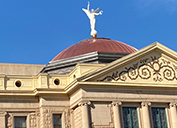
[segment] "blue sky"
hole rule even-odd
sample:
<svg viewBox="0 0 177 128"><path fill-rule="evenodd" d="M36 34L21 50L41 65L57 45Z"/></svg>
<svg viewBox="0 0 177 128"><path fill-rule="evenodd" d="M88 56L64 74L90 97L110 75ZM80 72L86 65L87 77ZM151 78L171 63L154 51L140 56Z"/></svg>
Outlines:
<svg viewBox="0 0 177 128"><path fill-rule="evenodd" d="M87 0L0 0L0 40L1 46L0 55L0 63L13 63L36 64L46 64L60 52L70 46L79 42L84 39L91 38L90 33L90 27L89 20L86 15L81 9L87 7ZM103 16L96 16L96 29L98 32L98 37L103 37L124 42L138 49L140 49L157 41L170 48L175 51L177 51L177 0L103 0L105 1L97 0L90 0L90 8L96 9L98 6L103 12Z"/></svg>

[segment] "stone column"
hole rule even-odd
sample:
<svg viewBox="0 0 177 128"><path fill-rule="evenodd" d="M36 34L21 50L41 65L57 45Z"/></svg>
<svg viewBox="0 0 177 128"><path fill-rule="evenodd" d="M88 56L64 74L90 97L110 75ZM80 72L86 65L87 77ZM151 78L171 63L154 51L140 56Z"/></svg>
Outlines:
<svg viewBox="0 0 177 128"><path fill-rule="evenodd" d="M120 102L115 102L115 100L112 104L113 108L114 122L114 128L121 128L121 118L120 109L120 105L122 105L122 103Z"/></svg>
<svg viewBox="0 0 177 128"><path fill-rule="evenodd" d="M149 110L149 106L152 104L149 102L142 102L141 104L142 108L143 120L143 128L151 128L150 115Z"/></svg>
<svg viewBox="0 0 177 128"><path fill-rule="evenodd" d="M90 101L82 101L77 105L81 107L82 117L82 128L90 128L90 121L89 114L88 105L92 104L91 103Z"/></svg>
<svg viewBox="0 0 177 128"><path fill-rule="evenodd" d="M177 117L176 113L177 115L176 107L176 103L170 103L169 106L170 106L171 118L172 124L172 128L177 128Z"/></svg>
<svg viewBox="0 0 177 128"><path fill-rule="evenodd" d="M3 111L1 111L0 114L0 128L6 128L6 127L5 124L6 126L5 121L5 117L7 113Z"/></svg>

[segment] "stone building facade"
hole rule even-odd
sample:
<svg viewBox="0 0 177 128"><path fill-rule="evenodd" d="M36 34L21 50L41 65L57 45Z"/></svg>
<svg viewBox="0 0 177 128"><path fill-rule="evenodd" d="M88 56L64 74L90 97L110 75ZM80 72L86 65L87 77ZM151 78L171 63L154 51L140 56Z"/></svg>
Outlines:
<svg viewBox="0 0 177 128"><path fill-rule="evenodd" d="M61 59L53 60L46 65L4 64L0 64L0 119L0 128L177 128L177 115L176 111L177 99L177 53L157 42L140 50L136 50L129 53L123 53L103 51L94 51L92 52Z"/></svg>

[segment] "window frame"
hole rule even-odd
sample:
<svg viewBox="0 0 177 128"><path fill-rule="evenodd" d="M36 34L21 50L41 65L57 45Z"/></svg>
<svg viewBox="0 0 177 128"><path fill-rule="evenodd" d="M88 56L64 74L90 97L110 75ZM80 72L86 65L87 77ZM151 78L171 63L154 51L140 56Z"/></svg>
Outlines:
<svg viewBox="0 0 177 128"><path fill-rule="evenodd" d="M17 124L18 125L19 121L21 122L21 118L22 119L25 121L21 124L23 125L23 123L25 123L25 127L26 128L27 128L27 116L14 116L14 126L15 128ZM21 126L20 124L20 127L24 127L24 126ZM18 127L18 126L17 126L17 127Z"/></svg>
<svg viewBox="0 0 177 128"><path fill-rule="evenodd" d="M15 124L14 120L15 122L14 117L26 117L26 121L27 125L26 123L27 128L31 127L30 126L29 115L29 113L11 113L12 117L12 128L15 128Z"/></svg>
<svg viewBox="0 0 177 128"><path fill-rule="evenodd" d="M169 116L170 112L170 109L168 104L166 103L152 103L150 107L150 111L149 109L150 113L149 111L150 116L151 126L153 128L154 127L153 124L152 109L153 108L164 108L165 110L165 115L166 113L165 117L166 115L166 120L168 128L172 127L171 126L170 123L171 125L170 121L170 117L169 119L170 115Z"/></svg>
<svg viewBox="0 0 177 128"><path fill-rule="evenodd" d="M137 112L137 115L139 128L142 128L142 124L141 126L142 122L141 118L142 120L141 115L141 109L140 111L141 107L141 104L136 102L134 103L130 102L132 103L126 102L122 102L121 109L120 107L121 117L121 126L124 128L124 124L123 115L123 107L136 107L137 109L136 108Z"/></svg>
<svg viewBox="0 0 177 128"><path fill-rule="evenodd" d="M53 115L58 114L62 115L61 116L61 124L62 128L65 128L64 124L65 124L64 118L64 114L63 113L59 111L60 112L55 111L51 113L52 115L51 114L52 118L52 128L54 128L53 119Z"/></svg>

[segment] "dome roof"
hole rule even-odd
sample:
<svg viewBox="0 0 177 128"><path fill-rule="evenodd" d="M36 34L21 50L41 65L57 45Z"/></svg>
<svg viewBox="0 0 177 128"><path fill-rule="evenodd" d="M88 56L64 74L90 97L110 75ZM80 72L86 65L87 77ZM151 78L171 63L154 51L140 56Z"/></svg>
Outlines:
<svg viewBox="0 0 177 128"><path fill-rule="evenodd" d="M76 44L69 47L60 53L51 60L53 61L67 58L84 54L98 51L101 52L108 52L125 53L132 53L138 50L126 44L121 42L105 38L95 38L90 39L87 39L80 42Z"/></svg>

